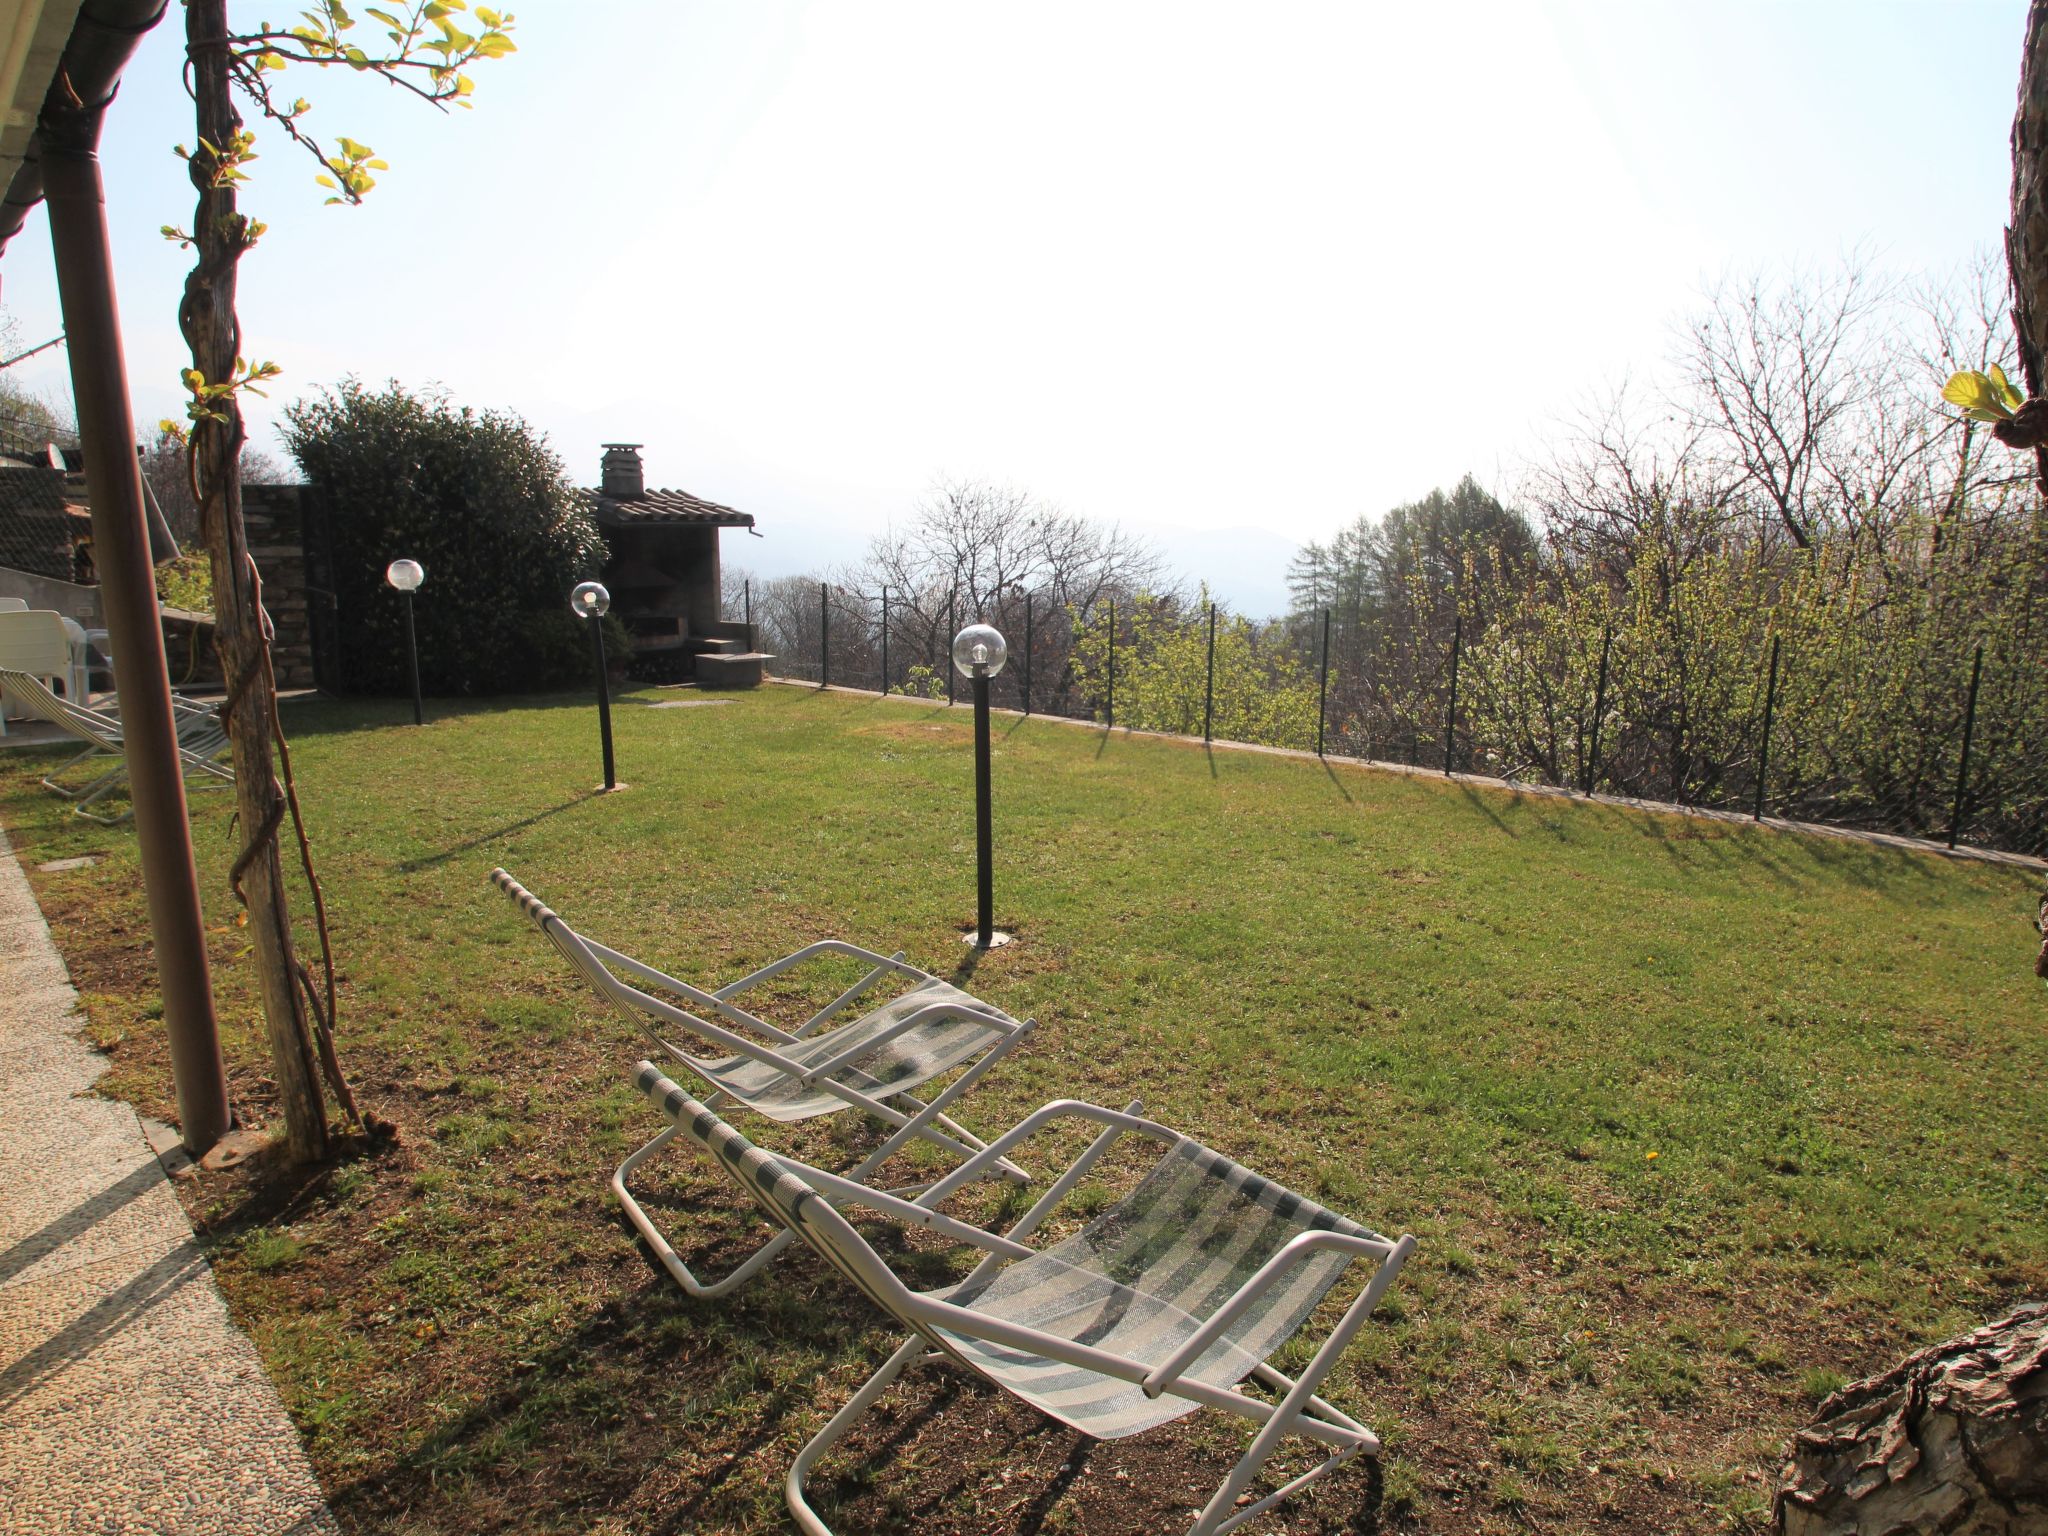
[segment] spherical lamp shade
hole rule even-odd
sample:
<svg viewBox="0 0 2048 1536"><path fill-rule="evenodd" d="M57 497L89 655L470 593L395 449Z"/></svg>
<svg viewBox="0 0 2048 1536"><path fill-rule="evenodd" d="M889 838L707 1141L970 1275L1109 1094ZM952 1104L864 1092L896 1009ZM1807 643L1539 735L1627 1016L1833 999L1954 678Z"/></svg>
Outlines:
<svg viewBox="0 0 2048 1536"><path fill-rule="evenodd" d="M390 563L385 576L389 585L400 592L409 593L416 591L422 584L424 577L423 567L414 560L402 558Z"/></svg>
<svg viewBox="0 0 2048 1536"><path fill-rule="evenodd" d="M580 617L599 617L607 613L610 603L610 594L604 585L594 581L586 581L575 587L570 600L572 611Z"/></svg>
<svg viewBox="0 0 2048 1536"><path fill-rule="evenodd" d="M952 644L952 657L955 665L964 675L993 677L1002 671L1007 661L1007 643L1000 632L987 624L976 624L961 630Z"/></svg>

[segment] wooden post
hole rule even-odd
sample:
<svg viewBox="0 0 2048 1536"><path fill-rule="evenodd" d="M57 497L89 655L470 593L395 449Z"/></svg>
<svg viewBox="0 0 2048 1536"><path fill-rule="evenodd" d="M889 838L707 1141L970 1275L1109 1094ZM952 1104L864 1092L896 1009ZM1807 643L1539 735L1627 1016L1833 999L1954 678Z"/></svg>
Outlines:
<svg viewBox="0 0 2048 1536"><path fill-rule="evenodd" d="M230 1128L230 1112L205 943L203 918L148 538L146 516L115 291L97 148L102 103L94 102L60 135L45 118L42 158L52 240L92 512L94 550L111 646L122 683L122 731L145 895L183 1145L197 1158Z"/></svg>

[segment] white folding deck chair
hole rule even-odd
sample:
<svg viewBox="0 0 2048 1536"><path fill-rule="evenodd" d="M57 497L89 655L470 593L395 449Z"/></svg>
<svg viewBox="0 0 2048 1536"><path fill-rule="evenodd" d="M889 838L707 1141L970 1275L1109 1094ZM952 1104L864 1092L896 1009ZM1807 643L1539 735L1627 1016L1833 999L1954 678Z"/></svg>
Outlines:
<svg viewBox="0 0 2048 1536"><path fill-rule="evenodd" d="M1378 1437L1316 1392L1416 1246L1412 1235L1389 1240L1277 1185L1157 1122L1075 1101L1049 1103L943 1179L908 1201L759 1148L643 1060L636 1085L771 1217L815 1250L912 1335L796 1456L785 1485L790 1510L809 1536L833 1536L805 1496L808 1471L855 1424L903 1369L927 1350L973 1371L1049 1415L1097 1439L1129 1437L1209 1406L1258 1424L1252 1443L1196 1517L1189 1536L1218 1536L1243 1524L1357 1455L1379 1453ZM935 1207L1039 1130L1063 1118L1097 1122L1103 1130L1005 1235L997 1235L945 1215ZM961 1283L923 1292L909 1290L837 1208L844 1203L981 1248L984 1258ZM1162 1143L1166 1150L1130 1193L1065 1240L1037 1250L1024 1241L1126 1132ZM1298 1376L1291 1380L1265 1362L1300 1329L1351 1263L1364 1258L1376 1268ZM1240 1509L1236 1503L1285 1435L1312 1439L1328 1453L1317 1466ZM1249 1379L1278 1402L1242 1390Z"/></svg>
<svg viewBox="0 0 2048 1536"><path fill-rule="evenodd" d="M965 1160L982 1152L986 1144L944 1112L1034 1029L1036 1020L1020 1021L904 960L833 939L812 944L714 991L702 990L580 935L501 867L491 877L606 1000L668 1055L712 1086L712 1103L728 1098L774 1122L791 1123L850 1110L863 1110L895 1128L883 1143L844 1176L858 1183L911 1141L919 1138ZM733 1003L736 996L819 956L852 957L870 966L865 975L795 1030L789 1032ZM727 1275L713 1282L699 1279L654 1224L627 1186L633 1173L679 1134L672 1124L624 1160L610 1181L611 1192L669 1273L693 1297L723 1296L756 1274L793 1240L781 1229ZM885 978L908 980L908 989L847 1023L822 1028ZM911 1091L962 1067L960 1076L926 1102ZM1030 1176L1004 1157L983 1167L1021 1185Z"/></svg>
<svg viewBox="0 0 2048 1536"><path fill-rule="evenodd" d="M91 808L127 780L121 723L116 707L89 708L55 696L40 678L0 667L0 701L19 714L52 723L85 745L82 752L54 768L40 783L53 792L73 801L73 812L104 825L116 824L132 815L132 810L105 817ZM173 697L180 765L187 775L196 775L216 787L233 783L233 769L215 759L229 741L215 710ZM88 783L74 786L59 782L57 777L76 765L101 756L113 756L114 764Z"/></svg>

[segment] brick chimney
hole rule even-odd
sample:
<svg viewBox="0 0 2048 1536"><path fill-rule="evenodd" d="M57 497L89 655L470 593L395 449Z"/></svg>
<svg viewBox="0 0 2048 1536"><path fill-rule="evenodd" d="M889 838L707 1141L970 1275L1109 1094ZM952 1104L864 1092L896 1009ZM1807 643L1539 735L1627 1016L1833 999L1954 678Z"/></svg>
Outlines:
<svg viewBox="0 0 2048 1536"><path fill-rule="evenodd" d="M600 491L605 496L622 499L642 499L645 495L644 471L638 444L611 443L604 445Z"/></svg>

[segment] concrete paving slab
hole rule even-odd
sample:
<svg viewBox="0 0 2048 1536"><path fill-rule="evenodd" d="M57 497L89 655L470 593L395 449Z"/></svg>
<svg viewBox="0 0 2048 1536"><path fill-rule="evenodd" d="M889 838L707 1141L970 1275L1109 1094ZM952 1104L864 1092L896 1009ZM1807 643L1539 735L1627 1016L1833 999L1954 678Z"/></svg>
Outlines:
<svg viewBox="0 0 2048 1536"><path fill-rule="evenodd" d="M250 1340L234 1326L200 1246L133 1109L87 1093L106 1063L80 1039L78 1002L10 847L0 829L0 1536L71 1532L102 1536L320 1536L336 1530L297 1436Z"/></svg>

